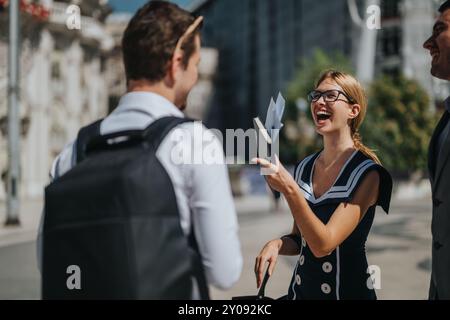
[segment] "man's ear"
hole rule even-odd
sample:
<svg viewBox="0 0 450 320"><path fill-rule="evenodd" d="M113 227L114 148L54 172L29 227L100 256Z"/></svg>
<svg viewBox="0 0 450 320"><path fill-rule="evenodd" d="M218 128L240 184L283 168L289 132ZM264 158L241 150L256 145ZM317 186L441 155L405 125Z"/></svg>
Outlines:
<svg viewBox="0 0 450 320"><path fill-rule="evenodd" d="M360 114L361 110L361 106L358 104L354 104L350 105L350 111L349 115L350 119L355 119Z"/></svg>

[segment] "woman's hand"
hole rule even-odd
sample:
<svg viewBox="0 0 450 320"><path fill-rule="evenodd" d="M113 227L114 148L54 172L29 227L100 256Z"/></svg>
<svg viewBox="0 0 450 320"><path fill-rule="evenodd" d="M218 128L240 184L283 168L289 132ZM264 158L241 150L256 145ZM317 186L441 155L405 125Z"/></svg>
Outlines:
<svg viewBox="0 0 450 320"><path fill-rule="evenodd" d="M278 157L279 156L275 155L275 164L273 164L269 161L264 159L258 158L253 159L252 162L260 165L266 171L267 175L265 177L267 181L271 188L282 193L286 195L287 194L295 191L298 186L292 176L284 167L280 162Z"/></svg>
<svg viewBox="0 0 450 320"><path fill-rule="evenodd" d="M254 269L257 283L257 288L260 288L262 281L264 277L265 269L265 265L268 261L269 265L268 271L270 276L272 275L276 264L280 249L283 243L281 239L276 239L268 242L263 248L260 253L257 257L255 261L255 265Z"/></svg>

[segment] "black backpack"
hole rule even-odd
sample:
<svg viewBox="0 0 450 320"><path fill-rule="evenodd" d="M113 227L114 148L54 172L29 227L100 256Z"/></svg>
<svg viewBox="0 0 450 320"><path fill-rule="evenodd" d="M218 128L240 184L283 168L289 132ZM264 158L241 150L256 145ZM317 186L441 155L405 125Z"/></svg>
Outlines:
<svg viewBox="0 0 450 320"><path fill-rule="evenodd" d="M45 191L45 213L43 233L42 299L181 299L192 299L193 281L197 281L201 299L208 299L208 291L200 258L192 229L190 240L185 236L180 225L180 218L173 186L167 172L156 157L157 150L164 137L176 126L191 120L173 117L167 117L155 121L145 130L129 131L100 136L100 121L80 130L77 141L77 165L71 170L48 186Z"/></svg>

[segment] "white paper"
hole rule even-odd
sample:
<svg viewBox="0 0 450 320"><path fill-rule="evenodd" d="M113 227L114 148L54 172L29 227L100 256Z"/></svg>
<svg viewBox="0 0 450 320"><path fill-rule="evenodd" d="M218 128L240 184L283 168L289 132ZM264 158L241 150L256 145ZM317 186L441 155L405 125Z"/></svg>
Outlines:
<svg viewBox="0 0 450 320"><path fill-rule="evenodd" d="M278 139L279 131L284 126L282 122L281 123L285 108L285 100L281 94L279 93L275 104L273 98L271 98L266 118L265 125L266 128L273 141L275 141Z"/></svg>

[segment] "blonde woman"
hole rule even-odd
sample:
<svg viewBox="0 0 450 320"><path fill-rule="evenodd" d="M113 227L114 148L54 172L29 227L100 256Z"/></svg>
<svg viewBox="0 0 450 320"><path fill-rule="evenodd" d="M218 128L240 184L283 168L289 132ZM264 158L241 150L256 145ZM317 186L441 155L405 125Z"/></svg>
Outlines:
<svg viewBox="0 0 450 320"><path fill-rule="evenodd" d="M289 205L294 220L292 233L267 243L256 258L255 269L258 288L261 284L267 262L269 265L269 275L273 272L278 255L299 255L287 295L288 299L376 299L368 269L368 265L365 253L365 243L374 219L375 208L378 204L388 213L392 188L392 180L389 173L382 167L376 154L362 143L358 130L366 113L367 99L360 83L350 75L336 71L327 71L320 78L315 89L308 96L317 133L323 136L323 150L307 157L297 165L293 178L277 160L274 165L262 159L254 159L263 167L273 169L275 173L266 178L270 186L284 195Z"/></svg>

